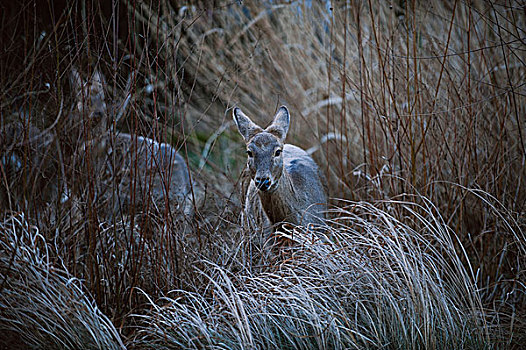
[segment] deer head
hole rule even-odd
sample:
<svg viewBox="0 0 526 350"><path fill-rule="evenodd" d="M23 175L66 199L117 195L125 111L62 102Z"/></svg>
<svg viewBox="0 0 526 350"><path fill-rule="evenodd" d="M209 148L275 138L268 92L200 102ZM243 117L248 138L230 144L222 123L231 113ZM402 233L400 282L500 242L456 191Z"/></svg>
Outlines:
<svg viewBox="0 0 526 350"><path fill-rule="evenodd" d="M105 81L103 76L97 69L88 81L84 81L76 69L72 68L70 75L70 82L73 93L75 97L75 109L72 114L72 118L76 119L75 122L88 122L91 126L91 127L103 132L107 130L108 119L104 93L104 89Z"/></svg>
<svg viewBox="0 0 526 350"><path fill-rule="evenodd" d="M238 130L244 139L246 146L248 158L248 167L250 175L256 186L260 191L269 192L275 191L277 187L283 171L283 150L284 142L289 128L290 120L288 109L284 106L281 106L274 117L273 121L268 127L264 129L258 126L237 107L233 111L233 118L237 126Z"/></svg>

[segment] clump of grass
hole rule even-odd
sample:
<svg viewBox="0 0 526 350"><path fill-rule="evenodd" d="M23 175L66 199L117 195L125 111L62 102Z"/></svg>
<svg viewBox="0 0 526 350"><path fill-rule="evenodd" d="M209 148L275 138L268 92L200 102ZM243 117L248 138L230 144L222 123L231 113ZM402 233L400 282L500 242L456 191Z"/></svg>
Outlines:
<svg viewBox="0 0 526 350"><path fill-rule="evenodd" d="M118 332L110 320L102 313L86 291L80 280L69 274L64 267L50 263L51 251L55 248L46 242L37 227L29 225L24 216L13 216L0 223L0 328L4 332L9 331L12 337L16 337L25 346L38 349L125 349Z"/></svg>
<svg viewBox="0 0 526 350"><path fill-rule="evenodd" d="M335 217L323 230L315 231L301 226L280 234L292 238L294 245L281 251L284 260L274 266L254 272L234 273L211 262L201 272L210 280L201 293L176 290L170 296L157 301L151 300L152 312L138 317L143 318L138 345L147 348L231 348L331 349L424 348L446 349L457 348L489 348L499 340L482 304L480 292L476 286L474 273L455 249L456 236L428 201L420 205L413 201L391 201L375 203L347 202L334 210Z"/></svg>

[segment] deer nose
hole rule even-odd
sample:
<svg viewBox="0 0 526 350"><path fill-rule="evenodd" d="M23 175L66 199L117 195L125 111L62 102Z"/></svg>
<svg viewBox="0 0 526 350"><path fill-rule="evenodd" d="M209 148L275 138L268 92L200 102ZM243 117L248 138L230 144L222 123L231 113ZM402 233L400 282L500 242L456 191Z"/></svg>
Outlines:
<svg viewBox="0 0 526 350"><path fill-rule="evenodd" d="M271 187L271 185L270 178L266 177L256 177L254 181L256 186L259 190L266 191Z"/></svg>

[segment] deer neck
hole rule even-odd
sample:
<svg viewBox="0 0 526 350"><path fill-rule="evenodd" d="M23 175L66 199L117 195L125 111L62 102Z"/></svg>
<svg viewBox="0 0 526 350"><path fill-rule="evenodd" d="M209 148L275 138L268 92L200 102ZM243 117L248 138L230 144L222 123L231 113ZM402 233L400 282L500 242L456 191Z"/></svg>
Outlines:
<svg viewBox="0 0 526 350"><path fill-rule="evenodd" d="M283 221L290 221L295 222L294 217L295 209L292 205L295 194L291 178L287 171L284 168L275 190L271 192L267 192L259 191L259 194L262 205L265 212L273 224Z"/></svg>

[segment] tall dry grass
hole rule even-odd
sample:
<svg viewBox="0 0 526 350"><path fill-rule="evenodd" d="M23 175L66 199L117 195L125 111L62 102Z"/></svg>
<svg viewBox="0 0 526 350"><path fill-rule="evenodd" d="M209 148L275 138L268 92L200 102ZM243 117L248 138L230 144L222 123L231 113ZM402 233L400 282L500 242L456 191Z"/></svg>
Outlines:
<svg viewBox="0 0 526 350"><path fill-rule="evenodd" d="M22 212L53 250L45 253L51 264L63 267L84 283L91 296L81 302L98 306L121 331L127 345L138 347L293 348L436 347L492 348L520 346L524 341L525 183L525 17L522 3L514 1L427 2L408 1L374 2L185 2L90 2L81 0L66 4L59 1L6 6L0 25L5 50L0 53L0 132L11 121L26 121L56 137L49 154L56 154L58 188L69 182L76 184L67 200L59 196L44 203L33 201L39 182L32 187L6 181L6 171L0 172L3 188L20 185L6 215ZM113 132L124 131L173 144L188 162L193 180L204 194L204 204L196 207L196 216L181 222L165 208L146 205L112 218L107 207L120 199L117 187L91 164L69 167L64 156L76 150L67 117L73 107L74 95L67 78L73 65L87 78L98 68L106 77L105 93ZM290 107L292 120L288 142L316 150L313 155L328 179L334 207L327 231L313 235L304 228L294 228L292 248L268 249L237 223L246 179L242 173L245 159L241 141L231 123L231 107L238 105L259 123L265 125L281 103ZM30 161L21 162L20 178L35 177ZM108 181L111 196L99 194L99 181ZM37 308L34 317L45 325L49 316ZM27 147L22 147L20 159L28 160Z"/></svg>
<svg viewBox="0 0 526 350"><path fill-rule="evenodd" d="M466 249L468 259L479 273L480 288L490 291L514 289L517 281L525 280L521 271L524 257L518 242L524 237L511 235L502 218L506 216L519 223L521 232L524 226L525 180L524 117L524 17L519 3L463 2L426 4L408 1L380 4L368 2L321 4L306 3L229 6L211 11L196 9L186 11L181 26L188 26L179 46L184 62L184 78L193 82L188 93L198 101L214 96L207 111L217 109L211 115L219 115L234 104L241 105L262 122L283 102L292 108L293 125L289 141L305 147L313 146L325 135L336 135L336 141L326 142L315 155L328 177L333 197L357 199L387 199L404 194L420 194L436 203L445 220L459 235L458 249ZM229 119L208 117L207 122L224 125ZM162 11L156 19L165 17Z"/></svg>

